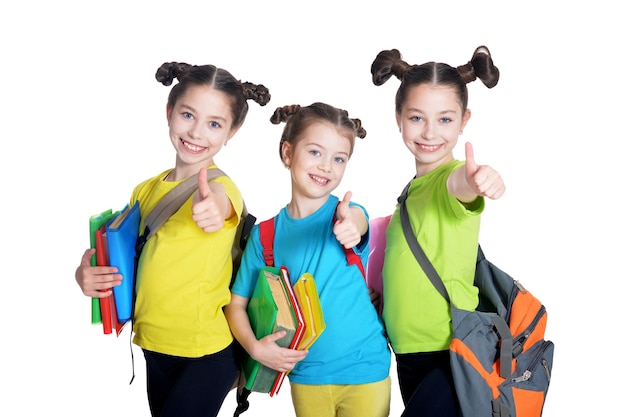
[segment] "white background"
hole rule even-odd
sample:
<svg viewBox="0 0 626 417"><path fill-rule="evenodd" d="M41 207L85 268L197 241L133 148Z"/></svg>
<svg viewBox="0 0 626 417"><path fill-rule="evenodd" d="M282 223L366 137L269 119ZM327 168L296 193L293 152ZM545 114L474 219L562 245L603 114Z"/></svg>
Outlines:
<svg viewBox="0 0 626 417"><path fill-rule="evenodd" d="M128 331L118 340L90 324L90 299L83 296L74 280L74 271L88 242L88 217L107 208L122 208L137 183L174 165L174 153L167 135L165 106L169 89L154 81L156 68L168 61L218 65L244 81L265 84L273 96L266 108L251 102L248 120L216 160L241 188L250 211L262 219L275 214L289 199L289 178L277 155L281 127L268 121L276 106L324 101L348 110L351 116L361 118L369 135L358 142L337 196L351 189L354 200L366 205L372 218L390 213L402 188L414 173L412 157L402 144L394 119L394 94L400 82L394 78L378 88L371 83L370 66L378 51L397 47L410 65L432 60L458 65L466 63L477 46L487 44L501 73L500 83L490 91L478 81L469 85L472 117L461 139L473 142L477 162L492 165L504 176L508 190L501 200L487 202L480 239L488 258L518 279L545 303L549 312L547 337L556 343L553 377L543 416L613 415L623 393L624 362L618 338L623 332L624 229L623 201L624 115L624 25L612 2L383 1L136 2L115 0L106 2L31 1L7 3L0 14L0 76L3 184L0 234L2 269L2 336L0 414L14 416L61 415L72 416L149 415L145 392L145 370L141 351L134 347L136 380L130 387L131 365ZM293 415L287 384L275 398L253 393L250 415ZM399 416L402 408L393 367L392 416ZM220 416L232 416L235 402L231 392ZM462 145L455 156L463 160Z"/></svg>

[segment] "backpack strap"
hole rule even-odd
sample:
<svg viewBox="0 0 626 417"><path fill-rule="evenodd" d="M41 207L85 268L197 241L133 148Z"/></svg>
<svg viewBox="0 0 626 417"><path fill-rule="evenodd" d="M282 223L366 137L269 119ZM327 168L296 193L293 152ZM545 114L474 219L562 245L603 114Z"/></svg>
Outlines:
<svg viewBox="0 0 626 417"><path fill-rule="evenodd" d="M163 197L146 217L144 221L144 232L138 239L136 246L136 253L140 254L145 243L182 205L195 191L198 188L197 177L194 175L183 181L172 189ZM220 176L227 176L224 172L218 168L212 168L207 171L207 181L211 181Z"/></svg>
<svg viewBox="0 0 626 417"><path fill-rule="evenodd" d="M346 248L344 247L345 254L349 265L357 265L363 276L365 277L365 271L360 256L355 252L353 248Z"/></svg>
<svg viewBox="0 0 626 417"><path fill-rule="evenodd" d="M275 217L270 218L259 223L260 238L260 242L263 249L263 255L267 266L274 266L274 261L273 246L275 227ZM343 248L349 265L356 265L359 269L365 278L365 270L360 257L354 250L353 248ZM333 222L337 217L337 208L333 217Z"/></svg>
<svg viewBox="0 0 626 417"><path fill-rule="evenodd" d="M275 217L266 220L259 223L260 238L260 242L263 249L263 254L265 262L267 266L274 266L273 246L275 227Z"/></svg>
<svg viewBox="0 0 626 417"><path fill-rule="evenodd" d="M405 186L397 202L400 204L400 213L402 228L404 235L409 247L425 273L433 285L445 300L452 305L451 300L444 284L439 275L419 244L413 232L410 222L406 205L406 201L411 181Z"/></svg>

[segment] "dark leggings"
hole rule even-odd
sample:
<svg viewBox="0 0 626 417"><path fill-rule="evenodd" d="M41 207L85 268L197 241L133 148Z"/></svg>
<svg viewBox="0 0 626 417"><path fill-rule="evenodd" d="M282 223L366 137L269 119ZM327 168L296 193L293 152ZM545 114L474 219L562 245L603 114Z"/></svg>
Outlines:
<svg viewBox="0 0 626 417"><path fill-rule="evenodd" d="M211 417L217 416L224 400L230 390L237 375L238 367L235 357L233 345L217 353L198 358L188 358L172 356L143 350L146 362L148 399L152 417L194 416Z"/></svg>
<svg viewBox="0 0 626 417"><path fill-rule="evenodd" d="M450 366L449 351L402 354L396 354L397 370L401 394L405 407L402 417L456 417L460 416L456 394L453 383Z"/></svg>

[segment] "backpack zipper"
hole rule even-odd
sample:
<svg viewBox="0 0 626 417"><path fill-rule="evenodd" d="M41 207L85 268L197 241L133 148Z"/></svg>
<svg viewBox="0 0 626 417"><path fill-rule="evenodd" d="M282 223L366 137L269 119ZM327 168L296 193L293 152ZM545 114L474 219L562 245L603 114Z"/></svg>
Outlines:
<svg viewBox="0 0 626 417"><path fill-rule="evenodd" d="M542 305L533 319L529 325L520 335L515 338L513 353L513 357L517 357L523 350L524 345L526 341L530 335L535 329L538 323L545 313L546 311L545 306Z"/></svg>
<svg viewBox="0 0 626 417"><path fill-rule="evenodd" d="M531 370L535 369L538 365L540 361L543 369L546 373L547 378L549 383L551 378L550 372L547 360L543 356L546 350L552 345L552 341L545 341L528 367L522 374L521 376L511 379L512 382L517 383L529 380L532 377L533 373Z"/></svg>
<svg viewBox="0 0 626 417"><path fill-rule="evenodd" d="M548 362L544 357L541 362L542 362L542 365L546 374L546 376L549 383L551 380L551 373Z"/></svg>

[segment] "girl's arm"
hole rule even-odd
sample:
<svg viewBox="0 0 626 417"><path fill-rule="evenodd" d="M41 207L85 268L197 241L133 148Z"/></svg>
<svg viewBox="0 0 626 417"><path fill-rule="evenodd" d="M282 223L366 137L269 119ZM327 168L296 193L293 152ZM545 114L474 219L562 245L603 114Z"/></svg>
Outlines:
<svg viewBox="0 0 626 417"><path fill-rule="evenodd" d="M192 209L192 218L201 229L208 233L220 230L224 225L225 220L234 215L234 209L230 200L227 195L223 185L216 182L207 182L207 171L203 167L198 174L198 189L194 195Z"/></svg>
<svg viewBox="0 0 626 417"><path fill-rule="evenodd" d="M500 174L488 165L478 165L475 163L472 145L468 142L465 146L466 161L465 166L455 170L450 175L447 182L448 192L463 203L471 203L479 196L487 197L493 199L499 199L505 191L505 186Z"/></svg>
<svg viewBox="0 0 626 417"><path fill-rule="evenodd" d="M255 336L250 324L247 312L248 298L243 297L236 294L232 294L230 303L224 309L226 317L229 323L233 335L251 357L266 366L281 372L286 372L292 369L296 363L303 359L307 355L308 351L299 351L281 347L275 342L287 334L284 330L269 335L259 340Z"/></svg>
<svg viewBox="0 0 626 417"><path fill-rule="evenodd" d="M345 194L344 198L338 205L337 212L339 219L334 223L333 231L338 241L346 248L351 248L358 245L368 230L368 222L364 212L361 207L349 205L352 194L350 191Z"/></svg>

